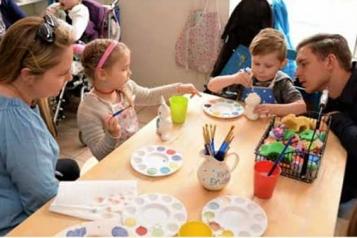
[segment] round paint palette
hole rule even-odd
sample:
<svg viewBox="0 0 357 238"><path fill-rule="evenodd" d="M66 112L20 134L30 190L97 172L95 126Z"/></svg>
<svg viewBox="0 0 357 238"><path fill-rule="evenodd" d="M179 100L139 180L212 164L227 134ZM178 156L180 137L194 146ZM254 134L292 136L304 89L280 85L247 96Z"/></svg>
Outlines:
<svg viewBox="0 0 357 238"><path fill-rule="evenodd" d="M123 211L122 218L123 224L130 229L132 234L135 236L159 236L170 237L176 235L181 225L185 223L187 219L187 212L182 202L170 195L154 193L152 194L147 194L141 195L134 199L131 204L125 207Z"/></svg>
<svg viewBox="0 0 357 238"><path fill-rule="evenodd" d="M178 153L174 150L160 145L152 145L141 148L134 153L131 158L130 162L133 169L142 174L149 176L165 176L173 173L177 171L181 167L183 162L182 155Z"/></svg>
<svg viewBox="0 0 357 238"><path fill-rule="evenodd" d="M267 217L263 209L256 203L248 199L235 196L228 196L219 197L208 202L204 207L201 214L203 223L204 222L210 226L215 236L261 236L267 227Z"/></svg>
<svg viewBox="0 0 357 238"><path fill-rule="evenodd" d="M90 222L81 223L77 225L69 227L60 232L56 234L56 236L67 237L93 237L97 236L102 237L128 236L132 236L127 227L123 226L119 220L115 219L104 219L102 220L98 220Z"/></svg>
<svg viewBox="0 0 357 238"><path fill-rule="evenodd" d="M239 103L237 101L221 98L214 98L216 99L211 99L204 103L203 106L203 110L209 115L220 118L234 118L239 116L243 114L244 110L243 106Z"/></svg>

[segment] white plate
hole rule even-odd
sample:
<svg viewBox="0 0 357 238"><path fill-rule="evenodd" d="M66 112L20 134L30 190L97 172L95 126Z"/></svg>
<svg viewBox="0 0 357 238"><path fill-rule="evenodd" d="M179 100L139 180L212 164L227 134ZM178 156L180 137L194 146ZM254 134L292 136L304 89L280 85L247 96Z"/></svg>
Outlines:
<svg viewBox="0 0 357 238"><path fill-rule="evenodd" d="M81 223L77 225L69 227L60 232L56 234L56 236L67 237L93 237L98 236L102 237L121 236L132 236L128 228L122 225L119 220L108 219L99 220L90 222Z"/></svg>
<svg viewBox="0 0 357 238"><path fill-rule="evenodd" d="M130 229L133 234L137 236L162 236L167 237L176 235L181 225L187 221L187 212L182 202L170 195L154 193L152 194L146 194L139 196L133 200L132 204L127 206L124 210L122 216L123 224Z"/></svg>
<svg viewBox="0 0 357 238"><path fill-rule="evenodd" d="M214 98L216 99L211 99L204 103L203 106L203 110L209 115L220 118L234 118L239 116L243 114L244 110L243 106L239 103L237 101L221 98Z"/></svg>
<svg viewBox="0 0 357 238"><path fill-rule="evenodd" d="M152 145L141 148L134 153L131 158L130 162L133 169L142 174L149 176L165 176L173 173L177 171L181 167L183 162L181 154L172 149L159 145Z"/></svg>
<svg viewBox="0 0 357 238"><path fill-rule="evenodd" d="M204 207L202 211L202 221L209 225L212 229L215 236L228 236L229 234L235 236L261 236L267 228L267 217L265 211L256 203L248 199L235 196L222 196L208 202Z"/></svg>

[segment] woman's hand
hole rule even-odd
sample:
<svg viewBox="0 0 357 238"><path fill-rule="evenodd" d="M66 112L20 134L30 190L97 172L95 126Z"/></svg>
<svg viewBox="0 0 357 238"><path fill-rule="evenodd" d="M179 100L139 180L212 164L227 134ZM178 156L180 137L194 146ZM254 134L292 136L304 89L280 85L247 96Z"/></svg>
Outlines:
<svg viewBox="0 0 357 238"><path fill-rule="evenodd" d="M112 137L116 138L120 138L121 134L121 128L118 121L116 117L113 117L113 116L111 113L104 118L104 126L106 130L107 130Z"/></svg>
<svg viewBox="0 0 357 238"><path fill-rule="evenodd" d="M196 95L201 96L199 92L193 84L189 83L187 84L180 84L177 88L177 93L180 94L191 94L191 98L192 97Z"/></svg>

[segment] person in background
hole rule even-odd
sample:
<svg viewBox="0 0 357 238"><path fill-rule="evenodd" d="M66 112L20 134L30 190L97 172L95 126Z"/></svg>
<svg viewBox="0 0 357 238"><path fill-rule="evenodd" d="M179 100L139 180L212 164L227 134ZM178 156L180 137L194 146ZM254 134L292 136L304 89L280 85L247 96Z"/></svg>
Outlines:
<svg viewBox="0 0 357 238"><path fill-rule="evenodd" d="M26 15L18 6L13 0L0 0L0 39L2 38L5 33L7 28L8 28L14 23L18 20L25 17Z"/></svg>
<svg viewBox="0 0 357 238"><path fill-rule="evenodd" d="M242 70L232 75L217 76L211 79L208 84L208 89L213 92L217 93L227 86L236 85L236 89L238 93L238 99L243 101L248 93L257 91L259 87L264 87L265 94L270 93L269 95L265 95L267 101L256 106L254 112L260 115L272 114L281 116L286 115L291 113L296 114L301 114L306 112L306 105L299 91L294 86L292 81L288 75L279 70L285 66L287 59L286 60L287 51L284 36L278 31L272 28L265 28L258 33L253 39L249 47L252 58L251 70ZM264 101L264 95L259 95ZM268 101L270 97L270 102Z"/></svg>
<svg viewBox="0 0 357 238"><path fill-rule="evenodd" d="M47 15L43 17L27 17L16 22L8 29L0 45L0 163L0 235L4 235L28 217L57 193L59 180L76 180L79 176L79 168L76 162L70 159L58 160L59 154L59 147L47 128L40 115L36 101L42 98L58 95L65 82L71 79L71 65L73 56L72 47L73 40L68 29L57 23L54 17Z"/></svg>
<svg viewBox="0 0 357 238"><path fill-rule="evenodd" d="M175 94L186 94L184 93L198 94L197 89L191 84L184 84L178 83L152 88L151 89L140 86L130 79L131 72L130 67L131 54L129 49L124 43L113 40L105 39L96 39L86 45L82 54L81 59L85 74L89 77L92 82L93 88L80 103L77 114L77 120L79 129L82 134L82 140L90 149L93 154L98 160L102 159L136 132L139 128L137 116L134 107L134 102L138 105L159 105L161 96L168 97ZM114 117L113 113L125 109L120 115Z"/></svg>
<svg viewBox="0 0 357 238"><path fill-rule="evenodd" d="M81 3L81 0L59 0L61 1L51 4L47 9L47 13L52 14L58 18L66 22L68 27L72 30L72 33L75 41L80 41L86 42L85 35L85 31L89 22L89 9L85 5Z"/></svg>
<svg viewBox="0 0 357 238"><path fill-rule="evenodd" d="M297 45L297 76L304 89L309 93L320 91L327 89L329 93L329 99L324 112L331 116L331 129L339 139L341 143L347 151L347 161L341 199L342 204L357 196L357 105L357 71L356 62L352 63L352 55L345 38L338 34L317 34L306 39Z"/></svg>

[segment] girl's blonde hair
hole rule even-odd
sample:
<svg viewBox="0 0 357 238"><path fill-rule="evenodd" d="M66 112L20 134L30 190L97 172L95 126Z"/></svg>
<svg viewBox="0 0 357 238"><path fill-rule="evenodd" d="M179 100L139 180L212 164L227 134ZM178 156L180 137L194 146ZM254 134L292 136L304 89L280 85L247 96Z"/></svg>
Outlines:
<svg viewBox="0 0 357 238"><path fill-rule="evenodd" d="M110 44L114 40L108 39L97 39L88 43L85 47L82 53L81 58L81 62L85 73L91 80L95 80L95 71L99 61L102 56ZM123 42L117 42L116 46L108 57L104 64L102 68L107 69L111 67L114 63L121 59L121 57L131 51L129 49Z"/></svg>
<svg viewBox="0 0 357 238"><path fill-rule="evenodd" d="M252 56L259 55L264 55L276 52L280 61L284 61L286 59L287 55L287 48L283 34L277 30L272 28L266 28L262 30L253 38L249 48Z"/></svg>
<svg viewBox="0 0 357 238"><path fill-rule="evenodd" d="M110 39L97 39L88 43L85 47L82 53L81 58L81 62L84 69L85 74L93 81L95 80L95 71L99 61L106 50L110 44L114 41ZM122 42L117 42L113 50L108 57L102 67L104 69L108 69L112 67L114 63L121 59L123 56L130 53L130 49ZM131 106L133 104L133 96L128 87L125 87L122 93L126 96Z"/></svg>
<svg viewBox="0 0 357 238"><path fill-rule="evenodd" d="M38 34L39 28L44 26L44 18L38 17L27 17L18 21L9 28L6 33L1 42L0 49L0 82L9 83L16 80L23 68L28 68L33 75L42 75L48 70L52 68L60 62L63 49L72 45L73 39L70 30L57 22L53 30L54 42L47 42L39 37Z"/></svg>

